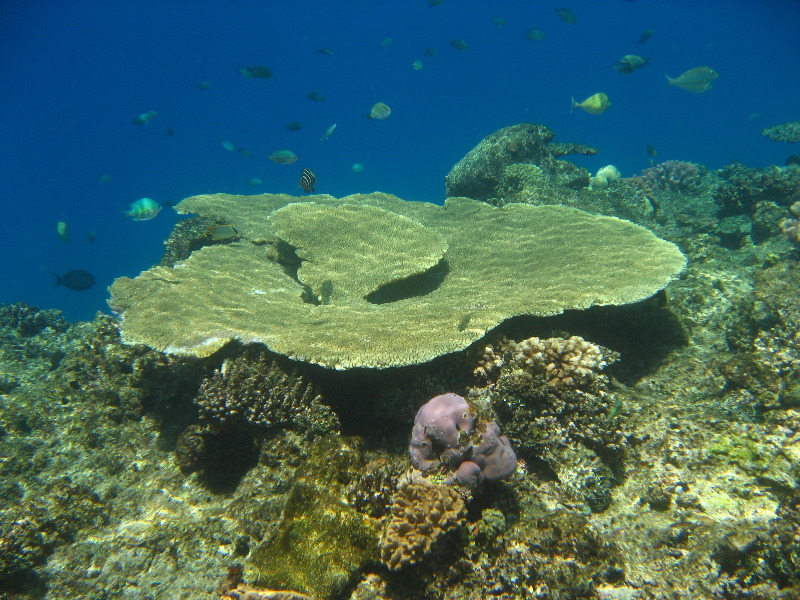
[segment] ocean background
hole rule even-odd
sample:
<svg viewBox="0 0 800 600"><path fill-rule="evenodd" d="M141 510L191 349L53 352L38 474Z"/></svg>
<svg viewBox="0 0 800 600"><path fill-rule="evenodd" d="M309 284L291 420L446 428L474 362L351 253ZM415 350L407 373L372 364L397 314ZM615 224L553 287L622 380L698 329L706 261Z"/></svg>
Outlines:
<svg viewBox="0 0 800 600"><path fill-rule="evenodd" d="M339 196L383 190L411 201L443 202L445 174L480 140L497 129L522 122L542 123L556 133L556 140L593 145L602 151L593 157L567 157L590 170L614 163L626 178L649 166L648 143L658 149L657 162L678 159L720 168L734 159L754 168L781 164L799 148L762 138L760 129L800 118L800 1L593 0L565 2L449 0L432 7L427 0L377 1L86 1L6 0L0 5L0 176L2 191L0 302L22 301L44 308L60 308L69 319L91 319L97 311L106 311L107 286L118 276L134 276L158 262L177 215L167 207L152 221L132 222L122 212L142 196L169 204L194 194L302 193L298 180L304 166L316 172L317 192ZM665 86L665 78L698 66L710 66L720 74L710 91L700 94ZM53 286L53 275L82 268L94 274L98 284L83 292ZM613 104L602 116L570 111L570 97L582 99L602 90ZM629 75L617 73L613 65L626 53L650 58L649 65ZM246 79L236 69L259 64L275 72L270 79ZM277 149L290 149L300 157L294 165L273 164L266 157ZM390 119L374 122L364 116L378 100L393 108ZM554 11L563 5L575 12L578 22L568 25ZM152 109L159 115L145 126L132 125L133 118ZM69 223L71 239L63 243L56 234L57 221ZM223 140L253 152L252 158L224 149ZM541 28L547 36L538 42L524 37L527 29ZM459 52L450 43L463 38L469 48ZM319 139L334 122L337 129L326 142ZM655 31L644 45L637 41L647 28ZM326 96L325 103L308 100L310 91ZM283 126L297 120L305 127L289 132ZM423 55L431 46L439 49L436 57ZM251 177L264 181L259 187L246 184ZM353 173L352 164L363 163L363 172Z"/></svg>

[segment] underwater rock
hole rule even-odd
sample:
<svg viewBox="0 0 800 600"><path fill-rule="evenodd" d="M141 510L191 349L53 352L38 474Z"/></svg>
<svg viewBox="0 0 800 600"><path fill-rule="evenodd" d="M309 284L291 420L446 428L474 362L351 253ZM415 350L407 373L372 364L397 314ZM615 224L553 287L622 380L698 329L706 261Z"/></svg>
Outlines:
<svg viewBox="0 0 800 600"><path fill-rule="evenodd" d="M584 145L552 142L555 134L543 125L524 123L500 129L485 138L452 168L445 179L447 197L466 197L497 204L504 196L499 191L505 170L515 164L537 165L549 180L564 182L571 186L575 185L574 171L581 171L582 188L588 183L588 172L559 159L564 156L572 154L592 155L597 153L596 149Z"/></svg>

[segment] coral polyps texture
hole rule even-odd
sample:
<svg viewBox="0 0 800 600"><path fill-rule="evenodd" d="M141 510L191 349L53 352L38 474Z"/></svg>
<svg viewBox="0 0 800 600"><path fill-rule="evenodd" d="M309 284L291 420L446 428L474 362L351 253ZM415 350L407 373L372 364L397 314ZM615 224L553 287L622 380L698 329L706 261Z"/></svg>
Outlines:
<svg viewBox="0 0 800 600"><path fill-rule="evenodd" d="M645 228L620 219L596 215L568 207L509 204L501 208L465 198L449 198L444 206L403 200L387 194L375 193L338 199L320 195L301 198L284 195L234 196L221 194L190 197L175 207L178 212L195 214L234 226L241 238L233 243L203 247L173 267L157 266L134 278L119 278L111 287L110 307L122 316L122 340L175 354L209 356L231 340L262 343L275 352L295 359L338 369L358 367L382 368L421 363L465 348L506 319L519 315L547 316L598 305L620 305L646 299L667 285L685 267L685 257L675 245L660 239Z"/></svg>
<svg viewBox="0 0 800 600"><path fill-rule="evenodd" d="M399 489L393 498L390 509L391 516L381 540L381 558L386 566L395 571L405 566L420 562L430 551L434 543L449 531L462 525L466 519L466 509L463 499L455 489L442 485L415 483L409 483Z"/></svg>

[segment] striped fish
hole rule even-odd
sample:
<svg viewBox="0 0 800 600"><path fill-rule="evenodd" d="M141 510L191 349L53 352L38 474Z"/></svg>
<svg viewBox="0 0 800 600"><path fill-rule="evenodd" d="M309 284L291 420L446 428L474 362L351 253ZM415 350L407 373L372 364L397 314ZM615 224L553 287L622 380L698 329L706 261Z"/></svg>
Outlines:
<svg viewBox="0 0 800 600"><path fill-rule="evenodd" d="M315 192L314 186L316 179L314 174L309 168L304 168L301 175L300 183L305 193Z"/></svg>
<svg viewBox="0 0 800 600"><path fill-rule="evenodd" d="M377 120L384 120L391 116L391 111L390 107L385 104L381 102L379 102L373 105L368 115L370 119Z"/></svg>

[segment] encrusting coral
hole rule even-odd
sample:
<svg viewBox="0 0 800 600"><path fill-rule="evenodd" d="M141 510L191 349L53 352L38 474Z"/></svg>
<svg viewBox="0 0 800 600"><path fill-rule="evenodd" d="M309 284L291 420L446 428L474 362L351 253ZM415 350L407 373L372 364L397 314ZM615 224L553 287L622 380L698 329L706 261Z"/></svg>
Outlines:
<svg viewBox="0 0 800 600"><path fill-rule="evenodd" d="M466 518L466 510L464 501L459 493L450 486L427 483L421 480L401 486L393 497L390 509L391 516L381 540L381 560L392 570L399 570L405 566L418 563L429 553L433 544L451 530L463 524Z"/></svg>
<svg viewBox="0 0 800 600"><path fill-rule="evenodd" d="M512 204L499 208L464 198L449 198L443 207L376 193L336 199L324 195L299 198L284 195L244 196L197 196L182 201L175 209L221 219L235 226L241 237L238 242L202 248L172 268L161 266L145 271L136 279L120 278L111 286L111 307L122 316L122 338L128 343L143 343L168 353L209 356L234 338L244 343L261 342L278 354L340 370L356 367L382 368L420 363L463 349L507 318L524 314L545 316L592 306L626 304L647 298L668 284L683 268L686 260L676 246L625 220L595 215L567 207ZM374 236L385 227L430 240L410 247L396 236ZM336 241L325 233L327 217L336 214ZM369 257L370 268L362 272L363 257Z"/></svg>

